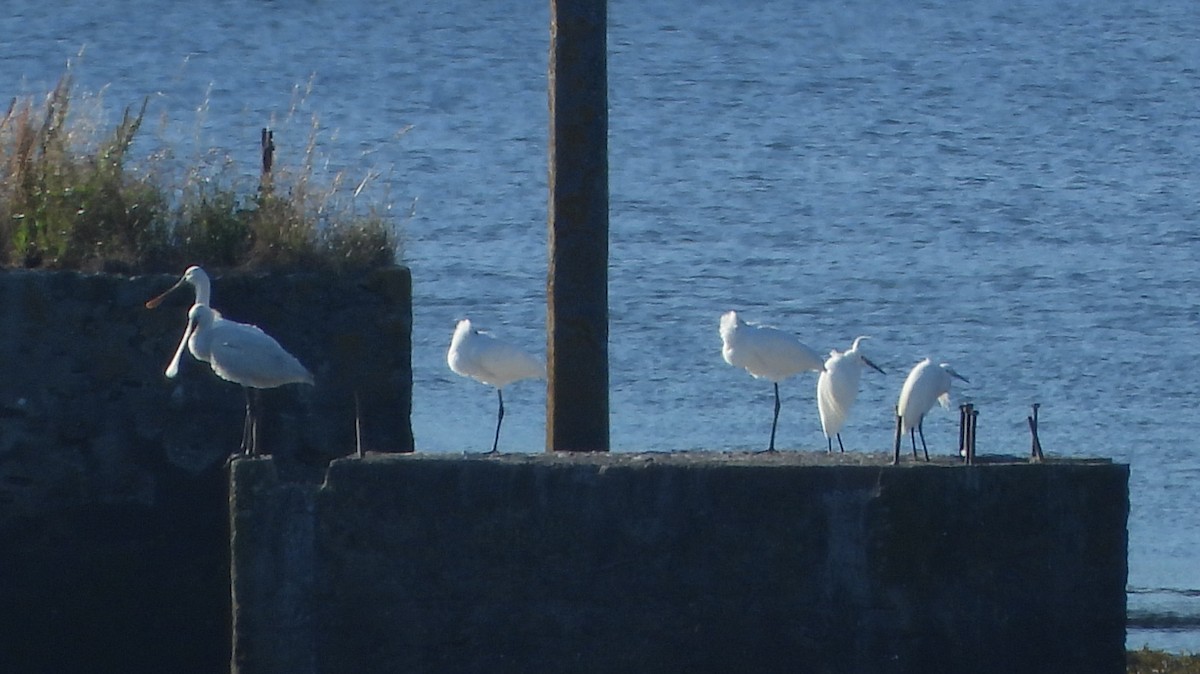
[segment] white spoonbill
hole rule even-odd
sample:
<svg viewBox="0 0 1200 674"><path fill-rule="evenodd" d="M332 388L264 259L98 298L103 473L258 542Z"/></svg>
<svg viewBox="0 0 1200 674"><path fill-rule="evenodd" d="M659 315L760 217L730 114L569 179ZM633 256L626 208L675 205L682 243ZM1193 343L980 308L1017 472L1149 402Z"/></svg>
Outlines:
<svg viewBox="0 0 1200 674"><path fill-rule="evenodd" d="M790 334L774 328L748 323L740 319L734 310L721 315L719 331L723 342L722 354L725 361L734 366L743 368L756 378L767 379L773 383L775 396L774 413L768 452L775 452L774 444L780 405L779 382L803 371L824 371L825 367L820 354Z"/></svg>
<svg viewBox="0 0 1200 674"><path fill-rule="evenodd" d="M215 373L223 379L241 385L246 393L246 415L243 427L242 451L248 454L257 454L257 403L260 390L295 383L314 384L313 375L293 356L281 347L277 341L256 326L223 319L217 320L217 313L205 304L194 304L189 311L188 322L179 350L187 343L198 359L208 362Z"/></svg>
<svg viewBox="0 0 1200 674"><path fill-rule="evenodd" d="M827 451L832 453L832 440L836 435L840 451L844 452L844 446L840 437L840 431L859 392L859 384L864 364L883 374L887 374L860 351L860 343L870 337L858 336L850 348L842 353L832 349L824 364L824 369L819 376L817 386L817 400L822 429L827 438Z"/></svg>
<svg viewBox="0 0 1200 674"><path fill-rule="evenodd" d="M936 364L929 358L925 358L912 369L902 387L897 406L897 414L900 418L900 432L897 437L896 454L898 459L900 436L905 432L909 432L914 456L916 456L915 435L914 430L920 434L926 462L930 459L923 433L923 419L936 402L949 409L951 384L954 377L969 384L967 379L958 373L946 363Z"/></svg>
<svg viewBox="0 0 1200 674"><path fill-rule="evenodd" d="M211 295L211 286L210 279L206 272L198 266L193 265L188 268L180 279L171 287L161 294L147 301L144 305L150 309L157 308L169 294L187 284L192 286L195 291L194 305L210 305ZM193 345L193 341L189 340L185 334L167 368L165 373L168 378L174 378L178 373L181 358L185 346L191 351L192 355L203 362L207 362L207 358L198 353ZM222 320L220 313L214 310L214 320Z"/></svg>
<svg viewBox="0 0 1200 674"><path fill-rule="evenodd" d="M469 319L462 319L457 323L447 355L447 362L453 372L496 388L499 402L497 421L493 445L488 454L496 453L501 425L504 415L502 388L511 383L528 378L544 378L546 372L544 363L516 346L491 335L474 329Z"/></svg>

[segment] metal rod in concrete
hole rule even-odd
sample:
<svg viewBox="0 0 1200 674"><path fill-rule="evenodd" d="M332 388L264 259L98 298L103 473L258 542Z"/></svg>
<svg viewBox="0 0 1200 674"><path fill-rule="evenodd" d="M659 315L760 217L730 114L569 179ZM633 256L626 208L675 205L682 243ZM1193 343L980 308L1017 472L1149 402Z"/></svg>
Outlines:
<svg viewBox="0 0 1200 674"><path fill-rule="evenodd" d="M1039 462L1044 459L1038 433L1038 415L1039 403L1032 404L1032 415L1026 418L1029 425L1032 439L1031 444L1031 461Z"/></svg>
<svg viewBox="0 0 1200 674"><path fill-rule="evenodd" d="M967 404L962 404L958 407L960 411L958 449L959 456L963 457L965 463L970 463L970 458L967 452L966 432L967 428Z"/></svg>
<svg viewBox="0 0 1200 674"><path fill-rule="evenodd" d="M547 451L609 451L608 301L607 292L608 245L607 78L606 52L607 0L551 0L551 41L549 75L550 138L549 143L549 265L547 287Z"/></svg>
<svg viewBox="0 0 1200 674"><path fill-rule="evenodd" d="M364 453L362 444L361 421L361 409L359 392L355 389L354 393L355 415L355 438L356 456L360 459L364 458Z"/></svg>
<svg viewBox="0 0 1200 674"><path fill-rule="evenodd" d="M964 426L963 437L963 451L965 463L969 465L974 463L974 446L975 418L977 414L972 403L966 403L961 406L963 417Z"/></svg>
<svg viewBox="0 0 1200 674"><path fill-rule="evenodd" d="M894 453L892 465L898 465L900 461L900 456L902 436L902 417L897 413L896 418L894 444Z"/></svg>
<svg viewBox="0 0 1200 674"><path fill-rule="evenodd" d="M968 449L969 463L974 465L976 456L977 423L979 411L972 406L970 413L970 428Z"/></svg>

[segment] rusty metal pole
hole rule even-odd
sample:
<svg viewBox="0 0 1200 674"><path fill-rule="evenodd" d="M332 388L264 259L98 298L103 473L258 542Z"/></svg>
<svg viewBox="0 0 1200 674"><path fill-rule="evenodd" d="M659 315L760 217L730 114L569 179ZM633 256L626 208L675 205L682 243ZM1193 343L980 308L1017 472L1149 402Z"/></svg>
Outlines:
<svg viewBox="0 0 1200 674"><path fill-rule="evenodd" d="M967 451L967 447L968 407L965 403L959 406L960 411L959 434L959 454L963 459L964 463L970 464L970 457Z"/></svg>
<svg viewBox="0 0 1200 674"><path fill-rule="evenodd" d="M549 64L550 137L549 142L549 266L547 284L547 451L609 451L608 303L607 288L608 252L608 172L607 149L608 120L606 52L607 0L551 0L551 44Z"/></svg>
<svg viewBox="0 0 1200 674"><path fill-rule="evenodd" d="M260 178L260 191L265 195L269 195L273 189L273 176L272 174L275 146L273 139L273 131L267 128L263 128L261 134L261 145L262 167Z"/></svg>

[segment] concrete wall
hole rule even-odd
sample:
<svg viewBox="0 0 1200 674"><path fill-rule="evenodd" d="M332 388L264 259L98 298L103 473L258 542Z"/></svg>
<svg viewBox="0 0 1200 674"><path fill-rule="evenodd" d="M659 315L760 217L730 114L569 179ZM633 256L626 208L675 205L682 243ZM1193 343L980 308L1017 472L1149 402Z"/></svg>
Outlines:
<svg viewBox="0 0 1200 674"><path fill-rule="evenodd" d="M819 465L821 455L749 456L715 454L457 457L410 455L334 461L322 486L288 483L269 460L238 461L231 474L234 588L234 668L237 674L431 671L713 672L1124 672L1127 489L1128 467L1102 461L964 466Z"/></svg>
<svg viewBox="0 0 1200 674"><path fill-rule="evenodd" d="M177 280L169 276L122 277L110 275L8 270L0 276L0 672L214 672L227 668L229 643L227 457L239 444L244 406L243 392L188 356L176 381L162 375L183 330L193 294L181 291L156 311L142 305ZM366 446L377 451L411 451L410 278L407 268L392 268L357 278L330 279L311 275L214 278L212 303L229 318L260 324L316 374L316 387L290 386L263 394L267 413L261 439L264 448L278 452L279 468L289 479L322 478L326 461L354 450L353 390L361 391Z"/></svg>

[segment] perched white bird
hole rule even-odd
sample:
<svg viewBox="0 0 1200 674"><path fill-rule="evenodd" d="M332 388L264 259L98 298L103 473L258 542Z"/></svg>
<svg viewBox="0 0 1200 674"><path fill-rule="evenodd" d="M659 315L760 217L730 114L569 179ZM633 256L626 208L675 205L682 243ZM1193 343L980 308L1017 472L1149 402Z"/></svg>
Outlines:
<svg viewBox="0 0 1200 674"><path fill-rule="evenodd" d="M197 358L208 363L219 377L242 386L246 395L246 415L243 427L242 450L248 454L257 453L257 402L260 390L294 383L315 384L313 375L293 356L281 347L277 341L256 326L223 319L217 321L217 313L205 304L196 304L189 310L187 327L177 353L181 352L185 341Z"/></svg>
<svg viewBox="0 0 1200 674"><path fill-rule="evenodd" d="M923 430L923 418L937 401L942 407L949 408L952 379L956 378L969 384L967 379L958 373L946 363L934 364L930 358L925 358L912 369L902 387L897 406L897 414L900 419L900 431L896 439L895 453L898 460L900 435L909 431L915 458L916 452L914 429L920 434L926 462L929 457Z"/></svg>
<svg viewBox="0 0 1200 674"><path fill-rule="evenodd" d="M823 431L827 438L827 451L832 453L832 440L836 436L840 450L844 453L844 446L840 437L840 429L846 421L849 412L858 395L860 380L864 364L883 374L887 374L860 351L860 343L869 337L859 336L854 341L850 349L843 352L832 350L818 379L817 388L818 409Z"/></svg>
<svg viewBox="0 0 1200 674"><path fill-rule="evenodd" d="M153 309L160 305L169 294L187 284L193 286L195 293L195 299L193 305L210 305L211 293L211 285L209 276L201 267L192 265L188 268L180 279L170 288L161 294L147 301L145 305L148 309ZM167 378L173 378L177 375L183 351L186 345L197 359L207 363L207 358L197 353L195 349L185 335L166 370ZM214 310L214 320L222 320L220 313Z"/></svg>
<svg viewBox="0 0 1200 674"><path fill-rule="evenodd" d="M793 335L774 328L748 323L740 319L734 310L721 315L719 331L723 342L722 354L726 362L733 366L743 368L756 378L762 378L773 382L775 395L774 414L768 452L775 452L774 442L780 406L779 382L803 371L824 371L825 367L819 353L801 342Z"/></svg>
<svg viewBox="0 0 1200 674"><path fill-rule="evenodd" d="M544 378L546 373L545 366L543 362L514 345L499 339L488 333L473 329L470 320L464 319L457 323L447 355L447 362L453 372L496 388L499 402L498 415L493 445L488 454L497 452L499 435L504 413L502 390L504 386L526 378Z"/></svg>

